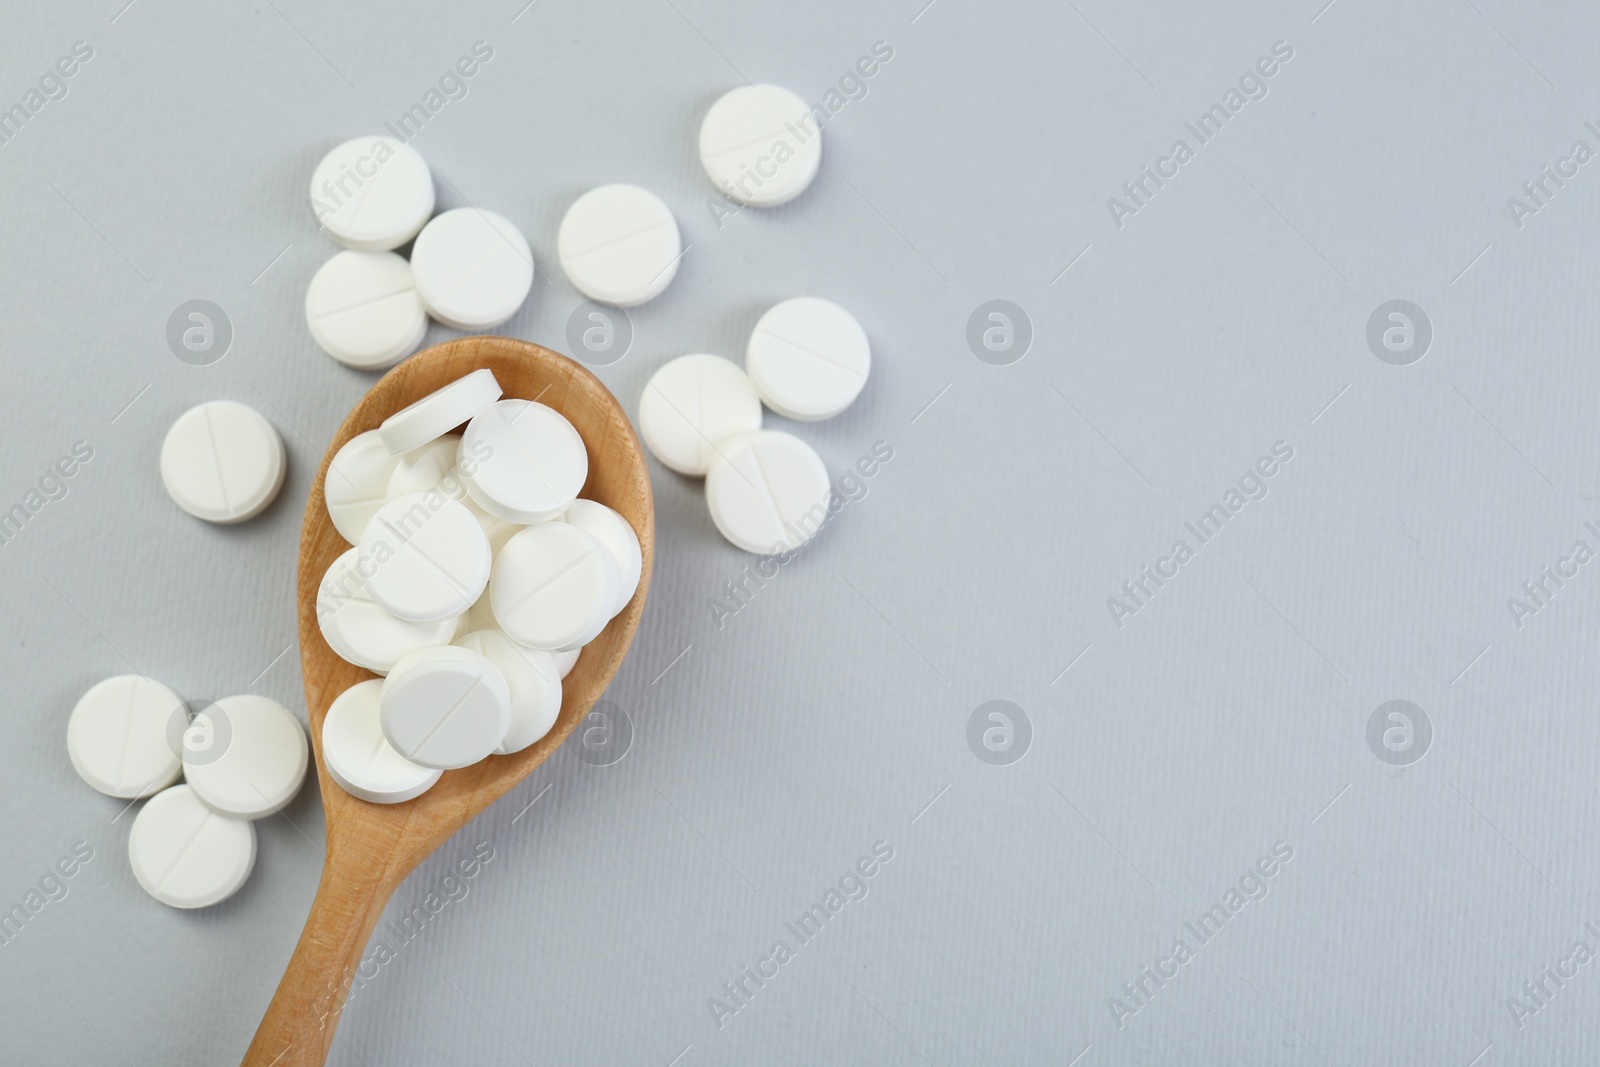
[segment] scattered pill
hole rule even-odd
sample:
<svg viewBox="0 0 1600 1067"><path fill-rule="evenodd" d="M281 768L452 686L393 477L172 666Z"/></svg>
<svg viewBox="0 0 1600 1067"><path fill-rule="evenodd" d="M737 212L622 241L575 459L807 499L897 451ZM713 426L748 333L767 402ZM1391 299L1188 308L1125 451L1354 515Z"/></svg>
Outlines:
<svg viewBox="0 0 1600 1067"><path fill-rule="evenodd" d="M75 770L90 786L109 796L125 799L151 796L177 781L182 771L180 758L167 733L183 702L171 689L152 679L137 675L121 675L105 679L88 690L75 705L69 719L67 731L68 754Z"/></svg>
<svg viewBox="0 0 1600 1067"><path fill-rule="evenodd" d="M403 495L384 504L364 530L359 548L368 593L377 604L400 619L417 622L451 619L465 611L480 596L490 575L492 556L482 526L463 505L430 491Z"/></svg>
<svg viewBox="0 0 1600 1067"><path fill-rule="evenodd" d="M611 617L621 583L611 554L591 535L567 523L549 522L527 527L511 538L496 559L490 586L492 609L501 630L520 644L549 651L577 648L596 637Z"/></svg>
<svg viewBox="0 0 1600 1067"><path fill-rule="evenodd" d="M811 447L792 435L775 430L761 430L726 442L707 476L706 493L709 509L716 527L730 542L749 552L761 554L798 548L812 538L829 515L830 482L823 461Z"/></svg>
<svg viewBox="0 0 1600 1067"><path fill-rule="evenodd" d="M519 399L500 400L472 418L462 439L462 451L481 459L464 469L468 493L482 509L511 523L531 524L559 516L574 500L588 477L588 457L582 438L568 420L546 405Z"/></svg>
<svg viewBox="0 0 1600 1067"><path fill-rule="evenodd" d="M441 777L443 771L417 764L400 755L383 735L380 720L381 680L373 679L358 683L343 692L329 707L322 726L322 758L329 775L344 790L357 798L374 803L398 803L415 798L430 789Z"/></svg>
<svg viewBox="0 0 1600 1067"><path fill-rule="evenodd" d="M558 256L564 271L574 287L595 302L629 308L646 302L660 294L674 278L682 253L680 232L669 208L658 196L640 187L627 184L607 184L581 195L566 212L558 231Z"/></svg>
<svg viewBox="0 0 1600 1067"><path fill-rule="evenodd" d="M497 214L473 208L459 208L439 214L424 227L412 248L411 263L416 290L429 314L442 323L462 331L477 331L499 326L511 318L524 303L534 278L533 255L524 235L510 222Z"/></svg>
<svg viewBox="0 0 1600 1067"><path fill-rule="evenodd" d="M429 167L415 149L380 135L352 139L337 146L324 157L312 175L310 190L312 208L322 226L336 240L350 249L372 252L395 249L418 234L432 212L436 197Z"/></svg>
<svg viewBox="0 0 1600 1067"><path fill-rule="evenodd" d="M502 391L492 372L486 368L480 368L450 383L385 419L377 431L389 451L396 456L412 451L464 424L501 397Z"/></svg>
<svg viewBox="0 0 1600 1067"><path fill-rule="evenodd" d="M365 370L388 368L415 350L425 335L428 320L414 289L409 262L393 252L362 252L346 250L335 255L313 276L306 297L306 318L313 337L326 353L347 366Z"/></svg>
<svg viewBox="0 0 1600 1067"><path fill-rule="evenodd" d="M559 716L562 700L561 674L551 653L518 645L498 630L484 629L470 632L455 642L458 646L480 653L489 659L500 669L506 680L510 699L510 722L504 737L494 751L499 754L509 754L522 750L545 736Z"/></svg>
<svg viewBox="0 0 1600 1067"><path fill-rule="evenodd" d="M275 428L254 409L235 401L213 401L194 406L176 420L165 437L160 455L160 470L165 488L179 506L195 517L218 524L238 523L257 515L272 502L282 485L287 467L285 448Z"/></svg>
<svg viewBox="0 0 1600 1067"><path fill-rule="evenodd" d="M645 444L661 463L682 475L704 476L722 441L761 428L762 416L760 398L745 372L735 363L715 355L695 354L675 358L658 369L646 385L640 401L639 415L640 429Z"/></svg>
<svg viewBox="0 0 1600 1067"><path fill-rule="evenodd" d="M870 345L864 331L851 313L831 302L810 296L783 301L767 311L759 320L748 343L744 368L763 402L776 413L799 422L831 418L845 410L862 391L871 368Z"/></svg>
<svg viewBox="0 0 1600 1067"><path fill-rule="evenodd" d="M222 815L206 805L189 785L179 784L160 793L148 801L132 822L128 847L130 862L137 881L149 895L168 906L190 909L217 904L233 895L247 880L256 858L256 834L251 822Z"/></svg>
<svg viewBox="0 0 1600 1067"><path fill-rule="evenodd" d="M383 681L380 696L380 721L383 735L398 753L417 764L442 769L465 767L491 754L504 737L510 724L510 697L505 676L489 658L468 648L441 646L410 654Z"/></svg>
<svg viewBox="0 0 1600 1067"><path fill-rule="evenodd" d="M305 730L285 707L268 698L251 694L222 698L196 715L184 737L182 748L185 780L203 802L220 813L237 818L254 819L281 809L298 793L307 771L308 745Z"/></svg>
<svg viewBox="0 0 1600 1067"><path fill-rule="evenodd" d="M316 605L318 625L327 644L341 659L379 674L387 674L400 659L416 650L447 643L458 627L455 616L436 621L414 622L397 618L372 600L361 574L362 562L359 549L352 548L337 558L330 566L319 588Z"/></svg>
<svg viewBox="0 0 1600 1067"><path fill-rule="evenodd" d="M387 489L397 461L384 445L377 431L367 431L352 438L341 447L330 462L324 483L325 502L331 519L337 531L348 543L357 544L366 525L387 500Z"/></svg>
<svg viewBox="0 0 1600 1067"><path fill-rule="evenodd" d="M641 547L637 534L627 520L614 510L600 503L585 499L577 499L572 502L566 514L565 521L595 537L610 553L617 567L619 578L619 592L617 601L611 612L613 616L624 608L633 597L641 577L643 559Z"/></svg>
<svg viewBox="0 0 1600 1067"><path fill-rule="evenodd" d="M777 206L796 197L808 187L819 170L823 141L807 104L793 92L773 84L738 87L719 98L707 113L699 134L699 154L706 172L719 189L739 203L759 207Z"/></svg>

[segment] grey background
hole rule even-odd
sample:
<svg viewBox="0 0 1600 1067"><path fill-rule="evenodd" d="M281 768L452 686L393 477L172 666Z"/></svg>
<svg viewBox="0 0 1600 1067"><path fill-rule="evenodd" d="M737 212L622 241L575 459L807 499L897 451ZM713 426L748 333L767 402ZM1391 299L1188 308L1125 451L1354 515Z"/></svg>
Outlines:
<svg viewBox="0 0 1600 1067"><path fill-rule="evenodd" d="M666 199L691 247L667 293L635 313L633 350L599 374L632 411L652 369L684 351L739 355L755 318L778 299L816 293L849 306L873 339L875 372L862 398L839 419L796 428L839 474L882 440L895 455L822 536L718 630L708 603L749 559L716 536L698 485L656 467L656 581L634 650L607 694L636 726L626 758L597 768L566 749L452 841L399 890L393 913L416 904L482 841L496 857L351 1003L332 1051L334 1064L569 1063L1537 1064L1596 1060L1600 962L1591 962L1519 1029L1506 1002L1600 921L1594 562L1518 629L1505 602L1600 520L1594 334L1600 162L1590 164L1519 230L1504 204L1598 120L1593 6L1505 1L976 4L495 3L223 6L113 0L82 6L8 4L0 44L7 106L79 38L96 56L1 154L1 497L9 507L78 439L95 459L0 552L7 715L1 901L15 904L80 839L96 857L0 954L0 1062L236 1063L296 941L323 862L317 788L260 824L259 865L236 899L194 915L162 908L137 889L124 855L131 815L77 781L63 747L66 713L85 687L133 665L195 698L256 690L304 712L292 599L298 525L316 462L343 414L372 382L317 350L300 311L309 277L334 250L306 206L307 175L329 146L397 117L480 38L495 56L413 142L437 174L441 208L474 202L522 226L542 267L530 301L502 332L560 347L578 297L553 262L562 211L595 183L637 181ZM704 109L743 79L781 83L815 102L880 39L895 55L829 124L819 178L796 203L714 222L694 140ZM279 502L237 529L192 522L161 491L160 436L182 409L214 397L253 404L283 433L292 467ZM1281 39L1295 57L1144 209L1117 229L1105 203ZM1280 439L1295 457L1144 609L1117 628L1105 604ZM895 858L720 1029L707 1004L879 840ZM1279 840L1294 858L1120 1030L1107 1004ZM1368 314L1394 297L1419 303L1435 326L1431 352L1407 368L1381 363L1364 343ZM172 308L200 297L227 309L236 339L214 366L180 363L162 337ZM963 340L971 310L997 297L1026 308L1036 337L1020 363L990 367ZM1389 699L1414 700L1433 722L1432 751L1401 769L1366 747L1367 716ZM993 767L967 748L968 715L994 698L1025 708L1034 736L1022 761Z"/></svg>

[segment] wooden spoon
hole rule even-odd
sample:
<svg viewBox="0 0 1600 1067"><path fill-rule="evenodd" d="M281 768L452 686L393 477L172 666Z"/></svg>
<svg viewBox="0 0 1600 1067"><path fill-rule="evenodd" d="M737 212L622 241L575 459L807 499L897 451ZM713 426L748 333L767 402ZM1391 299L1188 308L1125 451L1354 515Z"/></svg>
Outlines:
<svg viewBox="0 0 1600 1067"><path fill-rule="evenodd" d="M352 977L386 901L408 873L458 829L543 763L583 718L617 671L639 622L652 570L653 510L651 487L639 443L620 404L596 377L575 361L532 343L501 337L473 336L434 346L406 360L376 383L345 420L329 446L310 492L300 547L298 585L300 644L312 743L326 818L326 862L308 920L287 968L244 1059L244 1067L309 1067L324 1064ZM333 560L350 547L336 531L325 507L323 488L330 458L347 440L428 393L482 366L492 370L508 398L534 399L562 413L581 434L589 454L589 477L582 495L612 507L631 522L642 544L643 568L638 590L630 603L584 651L563 685L563 703L557 723L543 739L527 749L446 773L430 791L409 802L380 806L351 797L328 777L321 748L321 727L330 702L349 687L374 675L337 657L324 641L317 623L315 603L320 581Z"/></svg>

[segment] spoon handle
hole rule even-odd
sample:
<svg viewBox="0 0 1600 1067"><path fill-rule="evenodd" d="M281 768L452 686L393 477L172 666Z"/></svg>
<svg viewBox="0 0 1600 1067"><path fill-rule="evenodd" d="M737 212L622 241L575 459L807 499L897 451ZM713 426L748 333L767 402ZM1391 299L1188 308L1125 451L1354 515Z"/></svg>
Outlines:
<svg viewBox="0 0 1600 1067"><path fill-rule="evenodd" d="M395 885L384 864L351 864L348 857L343 869L336 865L331 847L308 918L292 957L243 1060L243 1067L320 1067L325 1063L335 1030L364 949Z"/></svg>

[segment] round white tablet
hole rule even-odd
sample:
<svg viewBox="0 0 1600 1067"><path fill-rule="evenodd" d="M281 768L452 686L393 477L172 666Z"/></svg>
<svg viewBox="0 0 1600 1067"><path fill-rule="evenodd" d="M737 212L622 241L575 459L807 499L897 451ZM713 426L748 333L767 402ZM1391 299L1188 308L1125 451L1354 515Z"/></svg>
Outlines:
<svg viewBox="0 0 1600 1067"><path fill-rule="evenodd" d="M558 232L558 258L571 283L590 300L621 307L637 306L659 295L675 277L682 252L680 233L670 210L658 196L640 187L626 184L606 184L583 194L566 212Z"/></svg>
<svg viewBox="0 0 1600 1067"><path fill-rule="evenodd" d="M385 504L365 529L359 547L368 594L380 606L400 619L417 622L452 619L467 609L482 592L489 577L492 560L488 541L481 525L463 505L434 492L406 494Z"/></svg>
<svg viewBox="0 0 1600 1067"><path fill-rule="evenodd" d="M335 699L328 709L322 727L322 760L329 774L340 787L357 798L374 803L398 803L418 797L439 780L443 771L417 764L400 755L383 735L380 722L381 680L373 679L352 686Z"/></svg>
<svg viewBox="0 0 1600 1067"><path fill-rule="evenodd" d="M496 561L490 587L492 609L501 630L517 642L532 648L554 651L579 647L596 637L610 619L616 603L620 582L612 555L591 535L567 523L549 522L528 527L509 539Z"/></svg>
<svg viewBox="0 0 1600 1067"><path fill-rule="evenodd" d="M395 617L372 600L362 577L362 561L359 548L352 548L337 558L330 566L319 588L316 605L318 625L329 647L344 660L379 674L387 674L402 657L420 649L448 643L457 626L456 617L424 622L405 621Z"/></svg>
<svg viewBox="0 0 1600 1067"><path fill-rule="evenodd" d="M262 512L275 497L283 483L287 465L284 446L274 427L254 409L235 401L211 401L189 409L174 422L163 443L160 460L161 478L169 494L185 511L203 520L223 524L241 522Z"/></svg>
<svg viewBox="0 0 1600 1067"><path fill-rule="evenodd" d="M74 706L67 727L67 750L74 769L90 786L109 796L126 799L151 796L175 782L182 772L180 758L168 740L168 728L183 702L169 687L140 675L122 675L105 679L88 690Z"/></svg>
<svg viewBox="0 0 1600 1067"><path fill-rule="evenodd" d="M533 255L526 239L512 223L497 214L473 208L457 208L437 216L424 227L412 248L411 263L416 290L429 314L446 325L466 332L497 327L512 317L525 301L534 277Z"/></svg>
<svg viewBox="0 0 1600 1067"><path fill-rule="evenodd" d="M134 819L129 836L129 858L136 880L149 895L168 906L190 909L210 906L231 897L244 883L253 869L256 853L256 834L251 822L220 814L202 802L189 785L177 785L150 799Z"/></svg>
<svg viewBox="0 0 1600 1067"><path fill-rule="evenodd" d="M504 737L510 724L510 697L505 677L488 657L466 648L442 646L420 651L403 659L383 681L380 696L380 721L383 735L401 756L424 766L445 769L464 767L491 754Z"/></svg>
<svg viewBox="0 0 1600 1067"><path fill-rule="evenodd" d="M775 85L763 84L736 88L718 99L707 113L699 133L699 155L708 176L728 197L749 206L768 207L785 203L805 191L819 170L823 139L807 104L793 92Z"/></svg>
<svg viewBox="0 0 1600 1067"><path fill-rule="evenodd" d="M558 717L562 701L561 675L551 653L520 646L497 630L483 629L469 633L455 642L459 646L485 655L500 669L506 679L510 700L511 718L506 734L494 751L499 754L509 754L522 750L546 735Z"/></svg>
<svg viewBox="0 0 1600 1067"><path fill-rule="evenodd" d="M306 731L287 709L269 698L253 695L224 697L199 713L191 723L183 748L184 778L203 802L223 815L249 819L265 816L283 807L299 792L309 763Z"/></svg>
<svg viewBox="0 0 1600 1067"><path fill-rule="evenodd" d="M582 647L567 650L552 652L551 654L557 666L561 678L565 679L576 664L582 652Z"/></svg>
<svg viewBox="0 0 1600 1067"><path fill-rule="evenodd" d="M413 352L424 338L427 318L413 287L410 264L396 253L344 251L335 255L314 275L306 295L306 318L313 337L328 355L353 368L366 370L387 368Z"/></svg>
<svg viewBox="0 0 1600 1067"><path fill-rule="evenodd" d="M715 355L695 354L675 358L658 369L646 385L640 401L639 420L643 441L660 462L680 474L703 477L723 440L761 428L762 416L760 398L745 372L733 362Z"/></svg>
<svg viewBox="0 0 1600 1067"><path fill-rule="evenodd" d="M471 420L462 439L462 453L482 458L463 468L469 493L482 509L507 521L522 524L541 522L561 514L580 492L588 476L588 457L582 438L568 420L546 405L519 399L500 400Z"/></svg>
<svg viewBox="0 0 1600 1067"><path fill-rule="evenodd" d="M811 421L833 417L846 409L861 392L871 368L870 346L864 330L850 313L832 302L810 296L783 301L767 311L758 322L747 345L745 368L761 399L776 413L797 421Z"/></svg>
<svg viewBox="0 0 1600 1067"><path fill-rule="evenodd" d="M465 496L465 487L456 471L461 437L456 434L447 434L399 457L388 483L388 498L392 499L412 493L426 492L436 489L446 497L458 500Z"/></svg>
<svg viewBox="0 0 1600 1067"><path fill-rule="evenodd" d="M640 580L642 569L642 552L638 536L627 520L613 509L597 502L585 499L573 500L564 521L593 535L610 553L617 567L619 578L619 590L618 599L612 611L613 616L624 608L633 597Z"/></svg>
<svg viewBox="0 0 1600 1067"><path fill-rule="evenodd" d="M344 142L327 154L315 169L310 185L311 205L320 223L335 240L349 248L368 252L393 250L418 234L434 208L435 192L428 165L414 149L384 136L367 136Z"/></svg>
<svg viewBox="0 0 1600 1067"><path fill-rule="evenodd" d="M812 538L829 515L830 482L823 461L809 445L790 434L764 429L727 442L706 478L706 495L711 516L718 530L732 543L749 552L763 554L800 547Z"/></svg>
<svg viewBox="0 0 1600 1067"><path fill-rule="evenodd" d="M357 543L366 525L387 500L387 489L397 461L384 445L377 431L367 431L352 438L341 447L330 462L324 485L325 502L331 519L339 534L350 544Z"/></svg>
<svg viewBox="0 0 1600 1067"><path fill-rule="evenodd" d="M415 450L466 422L500 398L503 392L492 372L486 368L480 368L450 383L385 419L377 431L389 451L396 456Z"/></svg>

